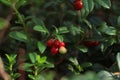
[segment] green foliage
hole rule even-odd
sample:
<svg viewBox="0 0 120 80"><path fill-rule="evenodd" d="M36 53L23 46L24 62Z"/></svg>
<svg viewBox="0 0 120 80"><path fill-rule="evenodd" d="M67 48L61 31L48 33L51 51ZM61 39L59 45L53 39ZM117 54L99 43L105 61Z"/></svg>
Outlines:
<svg viewBox="0 0 120 80"><path fill-rule="evenodd" d="M107 72L110 71L109 67L107 66L111 67L111 65L115 63L114 55L115 57L116 53L118 53L116 58L117 58L118 67L120 68L119 58L120 56L118 52L119 48L119 46L115 46L115 50L111 49L115 45L119 45L120 43L120 17L119 6L120 4L118 0L112 1L114 0L82 0L83 6L82 10L75 11L73 7L73 0L37 0L0 0L0 6L1 10L5 10L6 11L1 11L0 15L4 16L0 18L0 31L4 30L5 21L9 20L9 15L10 16L12 16L10 23L9 29L5 35L4 43L0 46L0 50L5 50L5 52L12 53L17 53L17 49L20 47L24 48L26 53L24 66L22 66L27 73L28 77L28 79L33 80L53 80L54 77L60 74L56 74L55 71L56 70L62 67L66 69L66 66L63 64L67 64L67 68L71 71L72 77L66 76L61 79L62 80L114 80L112 74L111 76L112 72ZM51 55L51 48L47 47L46 42L50 39L57 39L66 43L66 47L68 51L68 53L64 55L56 54L58 55ZM19 58L19 55L8 55L6 53L7 61L8 59L7 69L9 73L10 71L10 76L14 79L18 78L20 75L13 67L17 65L16 57L18 56ZM97 45L93 45L95 46L90 47L91 44L85 45L84 41L97 41L100 43ZM105 67L103 68L108 70L108 71L96 70L95 68L95 64L97 64L102 65L97 67L98 70L100 66ZM97 72L98 71L98 73L90 72L83 74L80 73L85 71L85 69L89 72L89 67ZM55 67L54 72L47 74L46 69L48 70ZM106 66L106 65L105 61L109 60L109 58L112 64ZM14 14L10 13L7 12L10 7L12 9ZM8 18L5 19L6 15L8 15ZM68 63L63 62L68 60ZM2 40L1 35L0 33L0 40L1 38ZM3 8L8 8L6 9ZM51 46L54 47L56 46ZM111 51L116 51L114 52ZM108 58L105 57L110 57Z"/></svg>

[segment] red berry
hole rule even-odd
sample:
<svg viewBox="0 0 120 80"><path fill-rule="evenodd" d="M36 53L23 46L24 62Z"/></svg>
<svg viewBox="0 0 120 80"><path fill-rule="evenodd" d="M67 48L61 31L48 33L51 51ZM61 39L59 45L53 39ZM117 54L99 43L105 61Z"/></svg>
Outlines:
<svg viewBox="0 0 120 80"><path fill-rule="evenodd" d="M99 41L84 41L84 43L83 44L87 47L91 47L99 45Z"/></svg>
<svg viewBox="0 0 120 80"><path fill-rule="evenodd" d="M84 41L83 44L87 47L92 47L93 46L93 42L91 41Z"/></svg>
<svg viewBox="0 0 120 80"><path fill-rule="evenodd" d="M61 46L65 47L65 43L64 42L60 42L60 47L63 47Z"/></svg>
<svg viewBox="0 0 120 80"><path fill-rule="evenodd" d="M53 40L51 39L47 41L47 45L48 47L52 47L53 43Z"/></svg>
<svg viewBox="0 0 120 80"><path fill-rule="evenodd" d="M56 55L58 52L58 48L52 47L51 49L51 53L52 55Z"/></svg>
<svg viewBox="0 0 120 80"><path fill-rule="evenodd" d="M76 0L73 2L73 6L75 10L81 10L83 6L82 1L80 0Z"/></svg>
<svg viewBox="0 0 120 80"><path fill-rule="evenodd" d="M93 46L98 46L99 45L99 41L94 41L93 44Z"/></svg>
<svg viewBox="0 0 120 80"><path fill-rule="evenodd" d="M60 44L60 41L57 39L56 39L53 44L54 47L59 48Z"/></svg>

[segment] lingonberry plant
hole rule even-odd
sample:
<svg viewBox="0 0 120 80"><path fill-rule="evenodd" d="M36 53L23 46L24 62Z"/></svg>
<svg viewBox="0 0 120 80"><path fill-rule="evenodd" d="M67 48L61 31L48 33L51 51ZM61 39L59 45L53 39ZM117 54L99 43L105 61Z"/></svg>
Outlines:
<svg viewBox="0 0 120 80"><path fill-rule="evenodd" d="M119 77L115 78L116 74L120 76L119 69L120 64L119 62L120 58L119 54L120 50L120 14L119 10L120 0L0 0L0 54L3 59L3 63L5 63L6 71L12 80L67 80L65 79L72 80L74 77L74 80L84 79L82 80L98 80L96 79L108 80L108 76L110 76L110 79L118 79ZM4 75L2 75L3 68L0 67L0 73L4 80ZM94 72L89 73L90 70ZM91 77L85 77L89 75ZM6 54L7 57L3 56ZM81 74L86 73L83 75ZM105 76L101 75L104 74ZM117 53L117 58L116 56ZM51 74L46 74L49 73Z"/></svg>

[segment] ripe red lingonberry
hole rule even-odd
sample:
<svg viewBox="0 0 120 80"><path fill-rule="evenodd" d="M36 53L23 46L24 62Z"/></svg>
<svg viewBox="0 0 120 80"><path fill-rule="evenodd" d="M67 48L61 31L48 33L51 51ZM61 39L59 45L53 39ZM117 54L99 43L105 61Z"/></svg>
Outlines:
<svg viewBox="0 0 120 80"><path fill-rule="evenodd" d="M94 41L93 44L93 46L98 46L99 45L99 41Z"/></svg>
<svg viewBox="0 0 120 80"><path fill-rule="evenodd" d="M99 41L84 41L83 44L87 47L91 47L99 45Z"/></svg>
<svg viewBox="0 0 120 80"><path fill-rule="evenodd" d="M83 44L87 47L91 47L92 46L92 42L90 41L84 41Z"/></svg>
<svg viewBox="0 0 120 80"><path fill-rule="evenodd" d="M60 42L60 48L61 46L65 47L65 43L64 42Z"/></svg>
<svg viewBox="0 0 120 80"><path fill-rule="evenodd" d="M52 47L53 43L53 39L51 39L47 41L47 45L48 47Z"/></svg>
<svg viewBox="0 0 120 80"><path fill-rule="evenodd" d="M73 6L75 10L81 10L83 6L82 0L76 0L73 2Z"/></svg>
<svg viewBox="0 0 120 80"><path fill-rule="evenodd" d="M52 47L51 49L51 53L52 55L56 55L58 52L58 48Z"/></svg>
<svg viewBox="0 0 120 80"><path fill-rule="evenodd" d="M56 39L53 44L54 47L59 48L60 46L60 41L57 39Z"/></svg>

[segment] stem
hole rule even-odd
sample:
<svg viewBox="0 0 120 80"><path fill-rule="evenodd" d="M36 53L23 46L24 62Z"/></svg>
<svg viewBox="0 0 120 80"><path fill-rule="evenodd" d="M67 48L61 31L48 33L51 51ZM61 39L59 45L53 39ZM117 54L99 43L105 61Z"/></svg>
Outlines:
<svg viewBox="0 0 120 80"><path fill-rule="evenodd" d="M38 68L35 66L34 65L35 71L34 72L35 80L37 80L38 72Z"/></svg>
<svg viewBox="0 0 120 80"><path fill-rule="evenodd" d="M20 21L22 25L26 35L28 40L27 43L32 43L31 38L30 40L30 35L28 33L26 25L22 16L15 6L15 4L13 4L13 9L15 12L17 16L19 21ZM29 50L29 45L27 45L27 50Z"/></svg>
<svg viewBox="0 0 120 80"><path fill-rule="evenodd" d="M13 8L15 12L18 17L18 18L23 26L26 33L27 33L27 31L26 26L21 14L20 13L16 8L16 7L13 6Z"/></svg>

